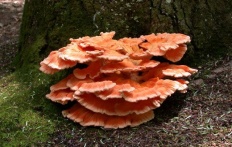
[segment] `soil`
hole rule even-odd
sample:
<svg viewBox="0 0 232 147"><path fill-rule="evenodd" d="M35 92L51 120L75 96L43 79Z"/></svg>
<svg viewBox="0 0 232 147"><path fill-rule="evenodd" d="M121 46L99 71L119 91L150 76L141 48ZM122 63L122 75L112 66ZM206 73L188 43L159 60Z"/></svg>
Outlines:
<svg viewBox="0 0 232 147"><path fill-rule="evenodd" d="M187 94L181 96L177 94L165 101L161 108L155 110L156 118L151 121L138 127L115 130L102 130L98 128L88 128L82 127L77 124L78 127L74 129L72 127L63 129L61 127L53 134L51 134L51 139L45 143L37 143L42 146L46 145L57 146L140 146L192 146L232 146L231 141L232 143L232 57L229 55L215 61L204 64L202 67L198 67L199 72L190 79L189 90ZM0 77L6 76L10 71L10 64L13 58L18 53L17 46L20 26L24 1L25 0L0 0ZM68 133L70 136L66 137Z"/></svg>

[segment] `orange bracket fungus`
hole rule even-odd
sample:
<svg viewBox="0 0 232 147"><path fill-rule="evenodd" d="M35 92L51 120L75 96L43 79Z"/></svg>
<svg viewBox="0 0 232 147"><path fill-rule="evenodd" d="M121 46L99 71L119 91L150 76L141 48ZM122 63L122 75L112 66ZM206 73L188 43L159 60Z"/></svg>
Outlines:
<svg viewBox="0 0 232 147"><path fill-rule="evenodd" d="M115 32L109 32L105 33L101 33L100 36L90 37L88 36L76 39L70 39L71 43L63 47L56 51L52 51L40 64L40 70L45 73L52 74L61 70L73 67L73 73L68 76L50 88L51 92L45 96L53 101L64 105L71 101L75 103L72 107L62 112L64 116L84 126L100 126L106 128L111 128L115 129L130 126L136 126L146 122L154 118L153 110L159 107L165 99L177 91L182 93L186 92L188 82L184 78L198 71L184 65L176 65L170 63L179 61L183 56L187 49L186 43L190 42L190 37L182 34L167 34L169 33L144 35L138 38L124 38L117 40L113 39ZM154 60L153 56L162 56L171 62L160 62ZM78 64L87 64L86 68L78 68Z"/></svg>

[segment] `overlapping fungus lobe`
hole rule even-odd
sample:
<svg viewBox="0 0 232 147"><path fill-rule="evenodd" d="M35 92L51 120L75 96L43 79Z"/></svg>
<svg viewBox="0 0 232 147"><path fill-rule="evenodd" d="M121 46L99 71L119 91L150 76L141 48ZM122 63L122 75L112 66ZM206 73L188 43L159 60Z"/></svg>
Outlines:
<svg viewBox="0 0 232 147"><path fill-rule="evenodd" d="M183 56L187 49L186 43L190 42L190 37L186 35L176 33L170 34L168 33L144 35L138 38L123 38L118 40L113 39L115 32L111 32L101 33L100 36L91 37L87 36L76 39L69 39L72 42L56 51L52 51L40 64L40 70L45 73L49 74L53 74L61 70L68 68L73 68L73 73L68 76L56 84L50 87L51 92L45 96L53 101L64 105L73 100L76 103L72 107L62 112L64 116L84 126L100 126L106 128L111 128L115 129L129 126L134 127L146 122L154 118L154 114L153 109L160 107L164 100L177 91L183 93L187 91L187 85L189 82L183 79L198 71L185 65L178 65L151 60L155 56L161 56L172 62L178 62ZM79 68L77 64L83 64L88 65L84 68Z"/></svg>

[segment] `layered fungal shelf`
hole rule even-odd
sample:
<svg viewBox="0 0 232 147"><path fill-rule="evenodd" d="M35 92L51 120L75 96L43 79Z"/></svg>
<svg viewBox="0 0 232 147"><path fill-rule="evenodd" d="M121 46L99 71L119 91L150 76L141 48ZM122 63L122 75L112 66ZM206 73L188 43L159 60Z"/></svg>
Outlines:
<svg viewBox="0 0 232 147"><path fill-rule="evenodd" d="M177 65L166 62L162 63L151 59L155 56L161 56L172 62L178 62L183 56L187 49L186 43L190 42L190 37L182 34L170 34L166 33L145 35L138 38L124 38L117 40L113 39L115 32L102 33L98 36L90 37L88 36L76 39L70 39L71 43L63 47L56 51L52 51L40 64L40 70L49 75L64 69L74 67L73 73L68 76L56 84L51 86L51 92L45 96L51 100L65 105L70 101L76 102L72 107L62 112L64 116L84 126L101 126L105 128L123 128L129 126L136 126L146 122L154 118L153 109L159 107L165 99L177 91L186 93L188 81L182 78L189 76L198 71L184 65ZM78 68L78 64L85 64L87 68Z"/></svg>

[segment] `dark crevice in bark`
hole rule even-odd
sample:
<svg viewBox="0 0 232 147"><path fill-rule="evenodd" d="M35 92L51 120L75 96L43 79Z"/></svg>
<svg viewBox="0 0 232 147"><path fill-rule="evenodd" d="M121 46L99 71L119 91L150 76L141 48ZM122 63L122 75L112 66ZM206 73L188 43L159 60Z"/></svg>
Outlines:
<svg viewBox="0 0 232 147"><path fill-rule="evenodd" d="M92 8L94 11L95 14L97 11L95 7L96 0L93 0L92 3Z"/></svg>
<svg viewBox="0 0 232 147"><path fill-rule="evenodd" d="M211 29L216 33L213 35L216 35L218 39L219 37L221 40L220 34L221 36L221 32L219 32L218 28L220 25L220 21L218 21L215 19L218 19L213 16L215 16L214 12L213 12L211 7L208 1L209 0L205 0L205 4L207 8L208 9L212 19L214 19L215 21L214 22L216 27L212 27Z"/></svg>
<svg viewBox="0 0 232 147"><path fill-rule="evenodd" d="M158 2L156 7L153 8L156 9L157 9L159 13L160 14L162 15L161 4L163 2L160 1ZM160 16L160 15L157 15L158 22L160 22L161 21ZM153 13L153 15L154 15L154 14Z"/></svg>
<svg viewBox="0 0 232 147"><path fill-rule="evenodd" d="M177 12L178 14L178 9L175 4L175 0L172 2L172 7L174 11L173 15L168 16L172 19L172 23L175 31L179 32L180 28L179 27L179 22Z"/></svg>
<svg viewBox="0 0 232 147"><path fill-rule="evenodd" d="M183 15L185 24L187 26L189 33L189 34L191 37L191 44L195 49L199 49L198 48L195 42L195 36L190 25L189 23L188 25L187 17L190 17L188 16L187 15L183 5L183 1L180 1L180 6L184 16Z"/></svg>
<svg viewBox="0 0 232 147"><path fill-rule="evenodd" d="M186 16L187 18L186 13L184 9L183 4L184 3L180 2L180 6L184 16L184 20L185 24L187 27L190 33L191 32L192 34L191 29L191 28L186 19L187 19Z"/></svg>
<svg viewBox="0 0 232 147"><path fill-rule="evenodd" d="M153 14L152 16L153 12L154 6L153 0L150 0L150 4L149 13L149 18L150 16L149 21L150 26L152 26Z"/></svg>
<svg viewBox="0 0 232 147"><path fill-rule="evenodd" d="M159 14L162 15L167 16L166 13L163 12L162 7L162 1L160 1L158 5Z"/></svg>

